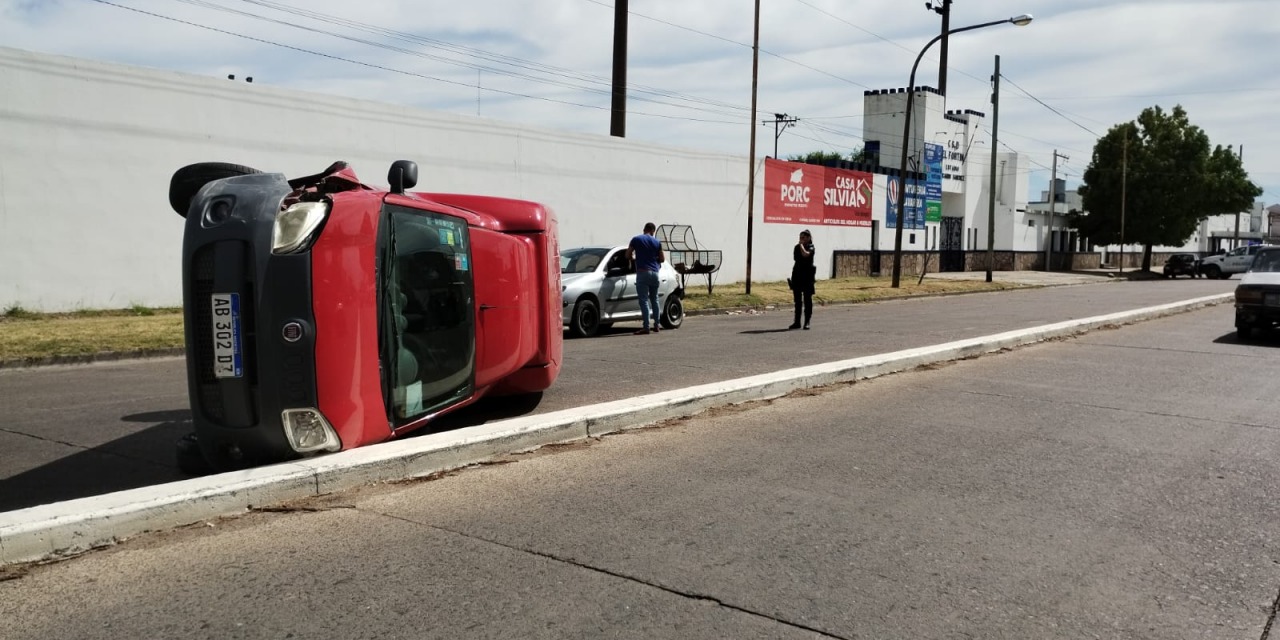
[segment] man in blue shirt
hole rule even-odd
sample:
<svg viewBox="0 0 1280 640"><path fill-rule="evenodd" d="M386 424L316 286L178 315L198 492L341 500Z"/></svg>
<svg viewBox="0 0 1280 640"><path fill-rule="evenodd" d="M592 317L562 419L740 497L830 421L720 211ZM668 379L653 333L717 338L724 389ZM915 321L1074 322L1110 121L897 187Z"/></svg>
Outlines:
<svg viewBox="0 0 1280 640"><path fill-rule="evenodd" d="M659 319L661 311L658 294L660 265L665 259L661 244L655 237L656 227L652 222L644 224L643 233L632 238L629 244L628 257L634 264L636 272L636 284L643 324L643 328L635 333L639 335L649 334L651 330L650 314L652 317L652 333L660 332Z"/></svg>

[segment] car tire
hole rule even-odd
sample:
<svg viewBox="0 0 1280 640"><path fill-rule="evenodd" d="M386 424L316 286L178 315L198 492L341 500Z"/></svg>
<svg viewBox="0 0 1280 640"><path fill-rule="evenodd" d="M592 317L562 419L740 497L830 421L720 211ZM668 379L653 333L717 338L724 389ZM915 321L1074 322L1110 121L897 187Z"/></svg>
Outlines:
<svg viewBox="0 0 1280 640"><path fill-rule="evenodd" d="M575 305L570 325L571 334L578 337L592 337L598 332L601 322L599 307L593 299L582 299Z"/></svg>
<svg viewBox="0 0 1280 640"><path fill-rule="evenodd" d="M672 293L668 298L664 305L660 320L662 327L666 329L677 329L682 325L684 317L684 309L681 297Z"/></svg>
<svg viewBox="0 0 1280 640"><path fill-rule="evenodd" d="M226 178L261 173L261 171L242 165L218 162L204 162L185 166L175 171L171 178L169 192L169 202L174 211L185 218L190 207L191 202L202 187L210 182Z"/></svg>
<svg viewBox="0 0 1280 640"><path fill-rule="evenodd" d="M1254 331L1254 327L1250 325L1237 325L1236 329L1237 331L1237 342L1247 342L1251 341Z"/></svg>
<svg viewBox="0 0 1280 640"><path fill-rule="evenodd" d="M201 476L208 475L214 472L213 468L205 458L194 433L190 433L179 438L175 444L175 456L178 469L184 474L191 476Z"/></svg>
<svg viewBox="0 0 1280 640"><path fill-rule="evenodd" d="M1204 268L1204 273L1208 278L1215 279L1221 278L1223 274L1222 273L1220 268L1216 265L1210 265Z"/></svg>

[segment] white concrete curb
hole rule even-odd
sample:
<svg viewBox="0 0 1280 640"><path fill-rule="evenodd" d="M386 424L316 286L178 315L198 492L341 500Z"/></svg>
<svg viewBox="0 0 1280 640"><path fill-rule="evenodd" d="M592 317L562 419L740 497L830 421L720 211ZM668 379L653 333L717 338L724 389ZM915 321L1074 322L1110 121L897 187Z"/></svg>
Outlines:
<svg viewBox="0 0 1280 640"><path fill-rule="evenodd" d="M931 346L804 367L499 422L391 442L295 462L177 482L0 513L0 566L59 557L114 543L132 535L243 513L249 509L343 490L372 483L418 477L482 462L506 454L651 424L673 418L689 416L713 407L779 397L795 390L866 379L940 362L962 359L1106 327L1143 321L1227 302L1233 294L1221 294L1147 308L1029 328Z"/></svg>

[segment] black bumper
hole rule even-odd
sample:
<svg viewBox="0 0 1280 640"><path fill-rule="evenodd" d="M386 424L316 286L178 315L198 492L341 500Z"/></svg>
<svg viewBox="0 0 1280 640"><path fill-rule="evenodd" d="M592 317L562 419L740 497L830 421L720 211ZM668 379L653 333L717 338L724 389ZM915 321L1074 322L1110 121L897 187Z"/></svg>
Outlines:
<svg viewBox="0 0 1280 640"><path fill-rule="evenodd" d="M288 408L317 407L314 316L312 307L310 254L272 255L271 250L272 228L282 200L291 191L282 174L257 174L213 182L201 190L188 214L184 237L183 256L184 317L189 395L193 422L199 444L209 462L221 470L292 458L295 454L282 428L281 411ZM214 370L213 294L239 294L241 376L217 377ZM285 340L285 327L296 341ZM207 214L218 206L221 216Z"/></svg>
<svg viewBox="0 0 1280 640"><path fill-rule="evenodd" d="M1280 307L1251 304L1243 305L1237 304L1236 309L1235 324L1236 328L1245 327L1261 327L1273 325L1280 321Z"/></svg>

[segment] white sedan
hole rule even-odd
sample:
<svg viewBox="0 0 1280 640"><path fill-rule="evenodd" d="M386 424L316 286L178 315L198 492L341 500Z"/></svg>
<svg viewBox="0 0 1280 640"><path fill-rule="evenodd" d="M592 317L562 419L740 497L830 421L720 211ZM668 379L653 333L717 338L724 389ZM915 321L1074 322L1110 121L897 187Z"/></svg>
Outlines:
<svg viewBox="0 0 1280 640"><path fill-rule="evenodd" d="M640 311L635 272L627 257L627 246L611 247L586 247L564 250L560 255L563 291L563 322L575 336L586 337L594 335L602 328L617 322L642 320ZM682 299L684 291L680 284L678 273L667 263L662 263L659 273L659 303L661 310L660 322L663 328L676 329L682 324L684 313Z"/></svg>

